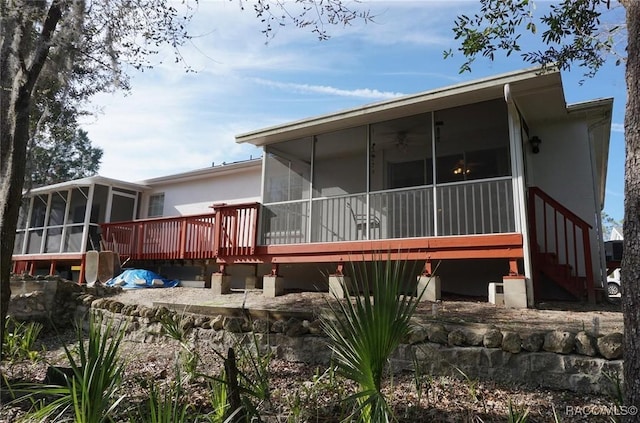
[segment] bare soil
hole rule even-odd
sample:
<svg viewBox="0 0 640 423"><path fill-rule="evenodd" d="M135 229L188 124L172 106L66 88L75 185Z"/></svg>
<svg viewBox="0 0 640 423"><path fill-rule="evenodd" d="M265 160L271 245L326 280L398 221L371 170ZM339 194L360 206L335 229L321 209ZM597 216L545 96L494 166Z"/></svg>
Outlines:
<svg viewBox="0 0 640 423"><path fill-rule="evenodd" d="M583 330L593 331L594 324L598 326L598 333L623 332L623 321L620 304L612 301L595 304L572 302L552 302L542 303L531 309L510 309L488 303L486 299L445 296L444 300L434 303L423 301L417 308L417 319L424 321L440 321L453 324L494 325L501 329L522 332L555 330L556 329L576 332ZM241 291L234 291L230 294L214 297L208 289L179 287L166 289L157 289L125 290L111 298L126 304L140 304L149 306L160 303L189 306L205 306L213 308L242 308L263 310L292 311L318 313L326 306L331 297L327 292L292 292L273 298L263 296L261 290Z"/></svg>

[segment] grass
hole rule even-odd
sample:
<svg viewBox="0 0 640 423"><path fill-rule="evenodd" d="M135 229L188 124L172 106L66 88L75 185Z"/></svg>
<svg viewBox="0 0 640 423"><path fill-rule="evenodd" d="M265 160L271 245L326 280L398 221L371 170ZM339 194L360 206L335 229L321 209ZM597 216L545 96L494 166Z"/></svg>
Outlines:
<svg viewBox="0 0 640 423"><path fill-rule="evenodd" d="M183 388L179 366L176 370L176 380L169 384L164 390L156 383L151 384L149 392L149 398L142 404L137 407L138 414L130 416L130 423L183 423L193 421L194 407L185 400L187 395Z"/></svg>
<svg viewBox="0 0 640 423"><path fill-rule="evenodd" d="M43 328L42 324L35 322L20 322L9 316L5 321L4 338L2 344L2 352L7 360L21 360L26 359L32 361L38 360L39 352L34 349L34 345L40 334Z"/></svg>

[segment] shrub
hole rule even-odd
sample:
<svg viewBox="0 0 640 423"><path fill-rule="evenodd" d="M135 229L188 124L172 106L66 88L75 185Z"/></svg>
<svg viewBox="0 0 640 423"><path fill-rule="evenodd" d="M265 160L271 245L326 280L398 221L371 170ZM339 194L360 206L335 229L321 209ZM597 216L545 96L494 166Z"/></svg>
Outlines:
<svg viewBox="0 0 640 423"><path fill-rule="evenodd" d="M42 324L35 322L19 322L10 317L5 320L4 338L2 344L2 352L7 360L22 360L27 359L33 361L38 358L39 352L34 350L34 345L43 328Z"/></svg>
<svg viewBox="0 0 640 423"><path fill-rule="evenodd" d="M355 414L360 421L371 422L385 422L393 419L392 411L382 392L383 376L389 357L410 332L410 320L415 311L419 298L401 294L401 285L408 277L413 276L404 262L390 260L373 262L370 267L364 266L357 268L352 265L355 286L360 286L364 292L362 296L354 295L344 283L342 288L346 294L346 300L331 302L329 306L329 315L322 318L323 328L329 338L330 347L333 351L339 374L357 383L358 391L347 399L356 403Z"/></svg>

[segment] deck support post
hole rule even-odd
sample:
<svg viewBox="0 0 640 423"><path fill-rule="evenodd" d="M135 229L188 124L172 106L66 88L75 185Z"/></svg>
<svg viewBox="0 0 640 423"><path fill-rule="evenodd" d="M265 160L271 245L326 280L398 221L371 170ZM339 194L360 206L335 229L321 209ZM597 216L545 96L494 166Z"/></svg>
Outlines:
<svg viewBox="0 0 640 423"><path fill-rule="evenodd" d="M77 283L82 286L85 282L86 259L86 253L82 255L82 256L79 273Z"/></svg>
<svg viewBox="0 0 640 423"><path fill-rule="evenodd" d="M515 276L503 276L503 286L504 304L506 308L514 308L523 309L527 308L528 303L526 278L522 275Z"/></svg>
<svg viewBox="0 0 640 423"><path fill-rule="evenodd" d="M516 258L513 258L509 259L509 276L521 276L521 275L519 271L517 260Z"/></svg>
<svg viewBox="0 0 640 423"><path fill-rule="evenodd" d="M277 263L272 263L272 267L271 272L263 277L263 295L266 297L274 297L279 296L284 294L284 278L278 275L279 268Z"/></svg>
<svg viewBox="0 0 640 423"><path fill-rule="evenodd" d="M434 302L441 300L441 280L439 276L434 276L433 273L432 263L430 259L426 259L423 269L422 274L417 277L417 283L416 296L423 300Z"/></svg>
<svg viewBox="0 0 640 423"><path fill-rule="evenodd" d="M424 274L417 276L417 291L416 293L422 302L424 300L432 302L441 301L441 281L440 276L436 276L429 274Z"/></svg>
<svg viewBox="0 0 640 423"><path fill-rule="evenodd" d="M531 280L526 278L519 270L517 258L509 258L509 275L503 277L503 285L504 305L508 308L526 308L534 305L534 289Z"/></svg>
<svg viewBox="0 0 640 423"><path fill-rule="evenodd" d="M423 276L431 276L432 274L432 265L431 260L426 260L423 268L422 275Z"/></svg>
<svg viewBox="0 0 640 423"><path fill-rule="evenodd" d="M336 298L339 299L347 298L349 294L353 292L353 285L350 277L344 275L344 263L341 262L337 264L335 273L328 276L328 280L329 288L329 293Z"/></svg>
<svg viewBox="0 0 640 423"><path fill-rule="evenodd" d="M211 287L214 296L224 295L225 294L230 294L231 276L226 274L226 264L220 264L219 271L212 274L211 277Z"/></svg>

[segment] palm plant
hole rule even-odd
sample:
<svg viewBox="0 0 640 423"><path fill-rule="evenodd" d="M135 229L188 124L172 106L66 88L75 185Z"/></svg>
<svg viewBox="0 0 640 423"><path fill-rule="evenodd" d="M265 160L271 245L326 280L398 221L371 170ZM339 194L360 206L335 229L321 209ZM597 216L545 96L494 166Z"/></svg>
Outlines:
<svg viewBox="0 0 640 423"><path fill-rule="evenodd" d="M329 303L329 314L322 318L323 328L329 339L330 346L334 354L339 374L358 383L358 391L347 399L356 403L355 413L360 421L369 422L387 422L393 418L393 413L382 391L384 373L389 357L410 332L410 320L421 297L401 296L401 285L410 274L406 262L389 260L372 262L370 267L364 266L357 268L352 265L355 286L360 286L364 292L362 296L354 295L346 284L342 284L347 300Z"/></svg>
<svg viewBox="0 0 640 423"><path fill-rule="evenodd" d="M66 385L29 385L17 390L27 393L19 399L31 399L35 405L26 417L26 421L44 421L50 419L54 421L73 421L77 423L99 423L112 421L112 414L123 398L116 396L121 384L124 365L119 356L118 350L125 332L123 327L114 325L111 319L103 326L103 318L98 314L92 314L89 320L88 340L85 342L82 328L78 324L77 333L78 346L73 352L65 346L65 354L70 366L69 375L60 371L60 375L66 381ZM49 403L36 398L53 398Z"/></svg>
<svg viewBox="0 0 640 423"><path fill-rule="evenodd" d="M187 331L183 325L182 321L185 316L184 312L182 315L167 314L162 317L160 322L166 335L178 342L180 346L180 350L178 354L178 358L184 370L189 378L195 378L197 375L197 368L200 357L197 351L188 341Z"/></svg>

